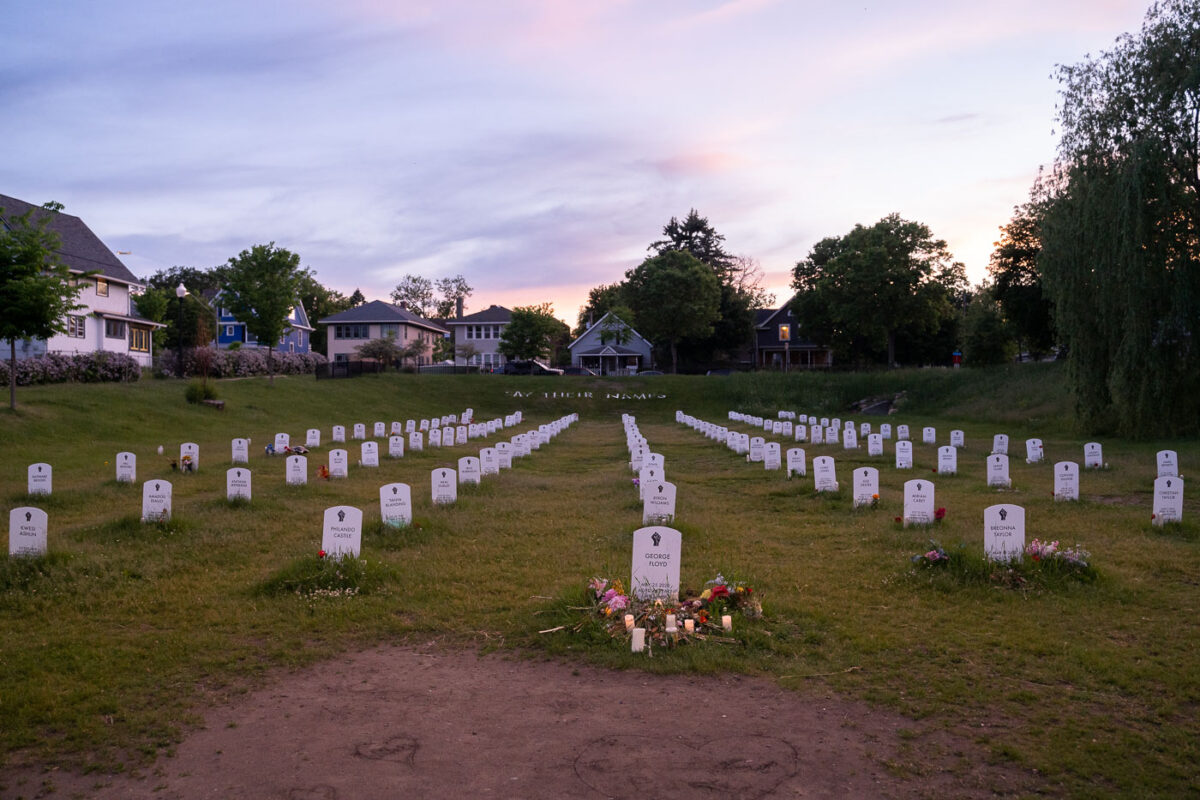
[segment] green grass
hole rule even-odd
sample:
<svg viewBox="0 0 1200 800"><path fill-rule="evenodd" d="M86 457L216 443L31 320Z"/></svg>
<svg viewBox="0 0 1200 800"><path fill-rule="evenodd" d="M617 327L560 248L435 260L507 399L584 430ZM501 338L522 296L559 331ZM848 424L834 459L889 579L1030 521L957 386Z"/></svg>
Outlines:
<svg viewBox="0 0 1200 800"><path fill-rule="evenodd" d="M33 503L50 513L50 555L43 560L0 560L0 748L8 760L131 768L178 743L204 703L222 701L282 668L308 664L348 649L411 639L543 652L623 670L760 673L805 691L817 685L951 729L997 759L1040 771L1053 795L1175 797L1200 791L1200 679L1200 502L1186 499L1184 524L1157 530L1149 524L1155 450L1178 449L1184 476L1200 474L1196 441L1129 442L1101 437L1110 470L1081 472L1081 503L1054 503L1050 464L1027 465L1014 454L1011 491L986 488L983 458L994 433L1008 433L1016 455L1029 435L1044 439L1047 462L1082 459L1083 436L1074 429L1060 366L1029 365L990 371L923 370L861 375L664 376L625 380L392 375L320 382L298 377L220 381L225 411L186 403L180 382L20 388L18 412L0 414L0 493L9 508ZM591 575L628 579L631 531L641 524L619 419L632 412L678 488L684 585L699 588L719 571L754 584L768 618L737 645L686 647L642 658L597 632L538 634L559 624ZM843 484L857 465L881 468L880 507L854 510L848 491L817 496L810 479L765 472L673 420L676 409L718 423L732 410L772 415L781 408L854 418L846 404L864 397L905 392L895 423L966 431L958 476L933 476L934 448L916 443L914 471L895 471L890 456L847 455L838 445L809 446L809 455L834 454ZM460 412L470 405L481 420L523 410L528 428L575 410L582 420L551 443L480 487L461 487L457 505L439 509L429 501L429 471L479 447L409 454L334 482L316 481L331 427ZM1017 588L993 580L982 559L982 509L1001 500L1025 506L1029 536L1083 544L1092 554L1094 581L1043 574ZM317 562L322 511L338 503L365 509L362 573L338 578ZM326 444L310 455L310 485L286 487L283 459L263 456L262 446L279 430L300 438L307 427L321 427ZM902 481L920 475L934 480L946 520L930 529L897 527ZM226 502L224 477L233 436L251 436L252 503ZM393 480L413 486L414 525L394 530L378 524L378 487ZM139 522L141 482L153 476L175 482L175 518L160 526ZM963 559L956 570L920 569L910 561L933 538ZM54 496L25 496L25 467L39 460L54 465ZM195 475L170 474L168 461L183 440L199 443L201 468ZM138 454L138 484L117 484L112 459L122 449Z"/></svg>

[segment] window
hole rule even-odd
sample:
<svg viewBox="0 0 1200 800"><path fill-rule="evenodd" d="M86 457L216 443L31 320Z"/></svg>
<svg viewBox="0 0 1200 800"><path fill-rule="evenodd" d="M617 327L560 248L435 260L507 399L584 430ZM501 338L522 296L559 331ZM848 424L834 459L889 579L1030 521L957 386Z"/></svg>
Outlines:
<svg viewBox="0 0 1200 800"><path fill-rule="evenodd" d="M130 326L130 342L129 347L131 351L150 353L151 333L149 329Z"/></svg>
<svg viewBox="0 0 1200 800"><path fill-rule="evenodd" d="M399 323L383 323L380 327L380 338L399 338Z"/></svg>
<svg viewBox="0 0 1200 800"><path fill-rule="evenodd" d="M465 330L465 338L469 340L474 338L473 335L472 326L466 325L468 326L464 326Z"/></svg>
<svg viewBox="0 0 1200 800"><path fill-rule="evenodd" d="M124 338L126 334L126 326L124 320L110 319L105 319L105 336L108 338Z"/></svg>
<svg viewBox="0 0 1200 800"><path fill-rule="evenodd" d="M336 353L334 356L334 363L344 363L349 361L349 353Z"/></svg>
<svg viewBox="0 0 1200 800"><path fill-rule="evenodd" d="M227 325L225 328L225 336L232 338L235 334L235 326L231 325Z"/></svg>
<svg viewBox="0 0 1200 800"><path fill-rule="evenodd" d="M492 325L492 338L497 339L501 338L501 325Z"/></svg>
<svg viewBox="0 0 1200 800"><path fill-rule="evenodd" d="M365 339L369 338L369 325L356 325L349 324L345 325L335 325L335 338L340 339Z"/></svg>
<svg viewBox="0 0 1200 800"><path fill-rule="evenodd" d="M107 279L103 278L96 278L96 292L97 296L105 297L109 296L109 283Z"/></svg>
<svg viewBox="0 0 1200 800"><path fill-rule="evenodd" d="M786 324L782 324L778 326L778 333L779 341L784 342L790 341L790 325Z"/></svg>
<svg viewBox="0 0 1200 800"><path fill-rule="evenodd" d="M67 336L74 338L85 338L85 317L80 315L68 315L67 320Z"/></svg>

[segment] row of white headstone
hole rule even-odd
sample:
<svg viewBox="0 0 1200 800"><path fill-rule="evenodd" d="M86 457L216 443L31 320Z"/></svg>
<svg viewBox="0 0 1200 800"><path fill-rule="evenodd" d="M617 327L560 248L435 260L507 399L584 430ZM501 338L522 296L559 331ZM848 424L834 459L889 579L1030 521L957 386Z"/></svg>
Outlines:
<svg viewBox="0 0 1200 800"><path fill-rule="evenodd" d="M328 557L338 558L347 553L355 557L360 556L363 516L363 510L352 506L335 506L326 509L323 516L322 547ZM480 484L483 476L498 473L500 462L492 457L492 452L486 460L489 465L485 470L483 457L466 456L459 459L457 471L450 468L438 468L431 471L431 499L434 505L447 505L457 502L459 484ZM399 527L412 523L411 487L403 483L393 483L381 487L379 491L381 520L389 526ZM512 438L524 440L519 444L515 441L501 444L512 444L507 453L524 456L546 444L578 420L578 414L571 414ZM512 466L510 454L506 465Z"/></svg>
<svg viewBox="0 0 1200 800"><path fill-rule="evenodd" d="M792 412L779 412L781 419L771 419L730 410L727 419L761 429L766 433L812 444L835 444L841 441L845 449L858 449L859 439L879 442L879 452L871 455L882 455L882 441L893 439L893 426L890 422L881 424L878 432L874 431L872 423L864 421L857 425L853 420L796 414ZM922 440L924 444L937 445L937 433L935 427L928 426L922 429ZM962 430L952 430L950 436L950 446L960 448L965 447L965 436ZM910 441L910 427L904 423L894 427L896 441Z"/></svg>
<svg viewBox="0 0 1200 800"><path fill-rule="evenodd" d="M666 480L663 455L652 452L646 439L639 431L635 417L623 413L622 420L630 459L629 466L636 476L635 483L638 489L639 498L643 503L643 525L670 523L675 519L677 487Z"/></svg>

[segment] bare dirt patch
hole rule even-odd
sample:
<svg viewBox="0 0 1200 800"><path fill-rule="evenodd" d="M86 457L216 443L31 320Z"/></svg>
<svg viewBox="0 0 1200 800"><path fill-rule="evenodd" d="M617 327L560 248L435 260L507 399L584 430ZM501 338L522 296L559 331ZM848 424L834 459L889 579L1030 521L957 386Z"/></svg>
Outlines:
<svg viewBox="0 0 1200 800"><path fill-rule="evenodd" d="M994 797L1036 790L1037 777L1010 766L990 765L969 738L832 695L791 693L762 678L661 676L450 650L389 647L353 654L286 676L230 705L208 709L203 728L187 736L174 754L133 775L97 776L34 768L8 769L0 778L0 796L137 800L197 798L296 800L504 797L521 798L755 798Z"/></svg>

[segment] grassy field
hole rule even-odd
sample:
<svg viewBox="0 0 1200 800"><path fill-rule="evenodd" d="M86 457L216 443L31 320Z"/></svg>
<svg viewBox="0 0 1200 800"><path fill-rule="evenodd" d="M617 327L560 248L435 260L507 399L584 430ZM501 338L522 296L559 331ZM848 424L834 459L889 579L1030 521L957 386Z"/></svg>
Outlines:
<svg viewBox="0 0 1200 800"><path fill-rule="evenodd" d="M21 388L17 413L0 413L0 491L5 508L36 504L50 514L50 556L0 561L0 745L7 760L130 769L177 743L201 707L252 687L273 669L307 664L350 648L411 639L545 652L619 668L672 672L735 670L770 675L787 687L824 686L962 733L992 757L1041 772L1051 795L1176 797L1200 792L1200 502L1185 501L1185 523L1158 530L1149 523L1155 450L1174 447L1184 476L1200 474L1200 453L1194 441L1132 442L1100 437L1110 469L1081 474L1081 503L1054 503L1050 463L1081 458L1085 437L1074 429L1061 369L1053 364L988 371L925 370L861 375L754 375L601 379L389 375L320 382L298 377L220 381L226 411L187 405L178 382ZM539 631L570 620L563 612L593 574L628 579L631 531L641 523L619 419L632 412L678 490L684 585L698 587L719 572L751 582L763 598L767 621L743 631L741 645L684 648L635 657L623 642ZM809 455L834 455L843 487L857 465L881 468L880 507L855 511L848 491L817 496L810 481L766 472L673 420L677 409L723 425L730 410L773 416L780 409L858 419L846 407L864 397L905 392L895 423L937 426L940 444L955 426L967 433L956 476L934 476L935 448L916 443L913 472L892 469L892 449L876 460L832 445L807 447ZM315 481L333 426L459 413L469 405L482 420L523 410L527 428L578 411L580 422L507 472L461 491L456 506L434 509L429 500L429 471L483 445L413 454L334 482ZM1054 581L1017 588L915 569L909 558L934 539L974 556L982 553L982 509L999 501L1025 506L1029 536L1084 544L1100 574L1096 582ZM277 590L311 563L320 543L322 510L337 503L358 505L369 520L363 550L372 590L353 597L314 597ZM326 447L311 454L308 487L285 486L282 458L266 458L261 447L279 430L300 438L308 427L322 428ZM947 519L928 530L896 526L904 479L932 478ZM224 477L233 436L252 437L253 503L226 503ZM416 526L395 532L378 526L378 486L393 480L412 484ZM139 523L141 481L154 476L175 480L175 519L164 526ZM983 462L994 433L1010 434L1013 489L986 488ZM25 467L39 460L54 465L54 495L33 500L25 495ZM200 444L201 470L194 475L171 475L167 457L185 440ZM123 449L138 455L138 484L115 482L113 456ZM1044 439L1047 464L1026 465L1022 442L1031 435Z"/></svg>

